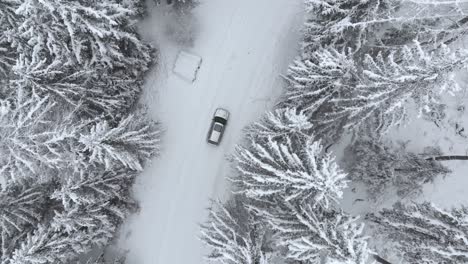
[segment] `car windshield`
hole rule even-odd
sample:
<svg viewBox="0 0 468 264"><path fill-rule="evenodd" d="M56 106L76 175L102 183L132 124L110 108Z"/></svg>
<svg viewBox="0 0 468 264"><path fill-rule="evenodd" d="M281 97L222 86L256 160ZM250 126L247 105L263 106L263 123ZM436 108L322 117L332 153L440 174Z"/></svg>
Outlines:
<svg viewBox="0 0 468 264"><path fill-rule="evenodd" d="M221 124L217 123L215 123L213 129L214 131L221 132L223 127Z"/></svg>

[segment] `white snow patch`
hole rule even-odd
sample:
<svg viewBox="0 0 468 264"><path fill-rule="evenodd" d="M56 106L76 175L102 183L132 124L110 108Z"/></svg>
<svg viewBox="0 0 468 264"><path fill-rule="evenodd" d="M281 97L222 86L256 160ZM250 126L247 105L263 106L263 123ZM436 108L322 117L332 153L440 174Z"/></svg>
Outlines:
<svg viewBox="0 0 468 264"><path fill-rule="evenodd" d="M184 51L180 51L178 55L174 64L173 73L177 75L181 78L191 82L195 81L197 76L197 73L200 67L202 62L202 58L198 56Z"/></svg>

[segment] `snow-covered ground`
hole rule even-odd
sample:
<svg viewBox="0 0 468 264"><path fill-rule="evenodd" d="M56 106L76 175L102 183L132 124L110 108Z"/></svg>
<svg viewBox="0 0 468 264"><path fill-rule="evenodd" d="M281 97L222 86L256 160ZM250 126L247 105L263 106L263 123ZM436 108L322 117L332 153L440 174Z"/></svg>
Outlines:
<svg viewBox="0 0 468 264"><path fill-rule="evenodd" d="M260 117L264 111L272 107L281 92L283 82L281 76L296 53L303 16L302 0L202 0L194 12L194 20L189 22L196 26L196 37L193 47L185 47L176 44L171 36L171 15L162 8L153 8L142 26L142 35L160 49L159 65L151 72L146 84L144 99L155 119L160 120L165 128L161 154L138 179L134 191L142 210L129 220L123 229L119 244L122 249L128 249L128 264L194 264L205 263L203 256L206 251L198 239L198 225L205 220L211 198L222 197L226 191L226 178L231 172L226 158L243 137L242 128ZM203 58L203 62L193 83L188 82L171 73L175 58L180 48ZM218 107L224 107L232 113L221 145L217 147L206 144L207 132L213 112Z"/></svg>

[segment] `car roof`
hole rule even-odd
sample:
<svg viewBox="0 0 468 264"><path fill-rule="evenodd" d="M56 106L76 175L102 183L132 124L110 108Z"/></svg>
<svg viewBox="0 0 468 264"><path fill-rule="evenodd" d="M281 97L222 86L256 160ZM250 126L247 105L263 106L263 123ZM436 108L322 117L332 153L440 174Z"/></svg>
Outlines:
<svg viewBox="0 0 468 264"><path fill-rule="evenodd" d="M221 123L214 123L214 124L210 132L209 139L210 141L214 142L219 143L219 142L221 136L221 132L219 132L215 130L214 129L214 128L216 125L223 126Z"/></svg>
<svg viewBox="0 0 468 264"><path fill-rule="evenodd" d="M229 117L229 111L223 108L217 108L214 115L215 117L219 117L223 118L227 120Z"/></svg>

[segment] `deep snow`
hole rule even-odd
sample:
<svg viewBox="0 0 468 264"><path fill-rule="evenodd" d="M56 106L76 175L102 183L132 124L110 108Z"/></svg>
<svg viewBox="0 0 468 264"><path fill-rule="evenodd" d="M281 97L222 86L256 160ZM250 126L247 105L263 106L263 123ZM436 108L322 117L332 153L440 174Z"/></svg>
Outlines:
<svg viewBox="0 0 468 264"><path fill-rule="evenodd" d="M281 75L297 52L303 15L302 0L200 0L201 4L194 11L194 20L190 21L198 30L193 47L177 46L173 39L181 39L169 34L174 31L171 16L163 7L153 8L142 26L142 35L160 49L159 66L150 73L145 86L144 100L155 119L160 120L165 128L161 156L153 161L142 175L138 177L134 192L142 210L125 224L119 243L120 248L128 251L128 264L194 264L205 263L203 256L207 251L198 239L198 225L205 220L211 198L222 197L227 191L226 178L231 172L226 158L243 137L242 128L261 117L264 111L271 108L281 93L283 82ZM193 83L189 83L174 75L172 69L176 55L182 49L202 57L203 62ZM216 107L224 107L232 113L221 145L217 147L206 144L206 137L212 115Z"/></svg>

